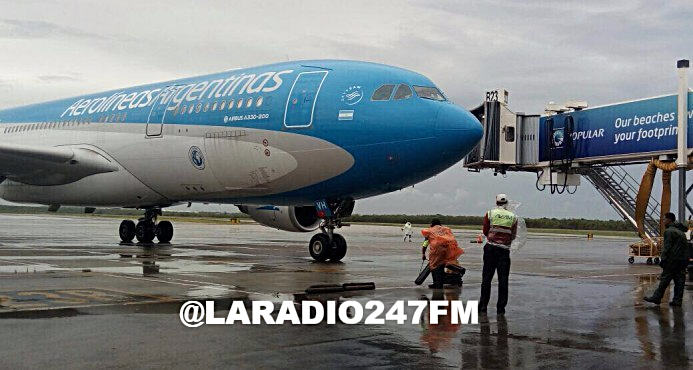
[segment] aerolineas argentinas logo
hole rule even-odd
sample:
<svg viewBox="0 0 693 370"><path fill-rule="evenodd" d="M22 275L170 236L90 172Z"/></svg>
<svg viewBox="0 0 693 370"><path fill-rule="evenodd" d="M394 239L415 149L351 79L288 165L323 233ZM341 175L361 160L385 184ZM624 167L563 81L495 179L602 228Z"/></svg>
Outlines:
<svg viewBox="0 0 693 370"><path fill-rule="evenodd" d="M249 314L244 301L234 301L225 316L215 316L215 301L188 301L181 306L179 313L180 320L186 327L198 327L204 324L281 324L317 324L321 323L334 324L338 322L345 324L384 324L388 322L420 324L422 319L432 324L438 324L440 317L453 324L478 324L478 301L469 301L465 304L458 300L449 301L447 300L397 301L388 308L382 301L369 301L364 304L358 301L329 301L325 302L304 300L299 305L292 301L283 301L275 314L275 303L268 301L252 301Z"/></svg>
<svg viewBox="0 0 693 370"><path fill-rule="evenodd" d="M192 146L189 151L189 157L194 167L202 171L205 167L205 159L201 149L200 148L196 146Z"/></svg>
<svg viewBox="0 0 693 370"><path fill-rule="evenodd" d="M363 89L359 86L355 85L349 87L343 92L341 97L341 101L348 105L354 105L358 103L362 100L363 96Z"/></svg>
<svg viewBox="0 0 693 370"><path fill-rule="evenodd" d="M222 78L183 85L173 85L161 88L146 89L129 92L123 91L117 92L108 96L80 99L75 102L62 113L61 117L66 116L70 117L148 107L155 103L162 104L174 109L183 102L194 102L204 99L216 99L247 94L265 93L275 91L281 87L286 76L294 72L293 70L283 70L278 72L273 71L256 74L241 73Z"/></svg>

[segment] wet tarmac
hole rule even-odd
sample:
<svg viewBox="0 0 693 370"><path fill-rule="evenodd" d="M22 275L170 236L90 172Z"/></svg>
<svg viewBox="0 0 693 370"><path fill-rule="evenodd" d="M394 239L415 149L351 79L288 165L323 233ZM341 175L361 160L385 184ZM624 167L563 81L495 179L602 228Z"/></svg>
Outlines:
<svg viewBox="0 0 693 370"><path fill-rule="evenodd" d="M178 222L171 245L123 245L116 242L118 221L114 219L0 215L0 368L168 368L172 367L249 368L457 367L485 369L508 368L690 368L693 339L691 291L686 291L683 308L642 304L642 297L652 292L660 269L640 261L632 265L626 263L628 239L533 235L525 247L511 255L510 300L506 316L495 314L495 283L488 316L479 315L479 325L456 325L443 318L438 324L332 325L226 325L186 328L177 316L182 303L191 299L213 299L221 306L237 300L298 301L306 298L303 291L311 285L375 282L376 290L328 294L313 298L321 300L382 300L388 308L397 300L442 299L478 300L481 270L481 245L471 243L473 232L455 232L466 251L461 260L467 271L462 289L432 290L412 284L421 266L419 243L402 242L399 227L357 225L340 231L349 242L349 251L342 263L314 263L307 253L308 234L291 234L251 224L218 225Z"/></svg>

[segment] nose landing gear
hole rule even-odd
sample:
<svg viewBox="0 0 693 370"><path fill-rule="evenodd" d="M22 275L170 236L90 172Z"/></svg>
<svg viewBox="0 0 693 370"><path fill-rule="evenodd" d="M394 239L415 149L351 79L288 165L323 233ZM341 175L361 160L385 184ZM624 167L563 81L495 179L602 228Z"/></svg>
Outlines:
<svg viewBox="0 0 693 370"><path fill-rule="evenodd" d="M119 236L123 242L131 242L136 238L138 242L147 243L152 243L155 237L160 243L169 243L173 236L173 225L168 221L162 221L157 223L157 219L162 213L160 208L150 208L145 210L145 215L138 220L137 224L130 220L123 220L120 225L119 230Z"/></svg>
<svg viewBox="0 0 693 370"><path fill-rule="evenodd" d="M352 200L346 200L341 202L331 203L325 202L325 209L318 208L319 213L324 220L320 226L321 233L314 235L311 239L309 245L309 253L315 261L323 262L329 259L332 262L337 262L343 259L347 252L347 243L345 239L342 235L334 233L334 229L349 225L341 222L341 218L350 216L353 210L355 202Z"/></svg>

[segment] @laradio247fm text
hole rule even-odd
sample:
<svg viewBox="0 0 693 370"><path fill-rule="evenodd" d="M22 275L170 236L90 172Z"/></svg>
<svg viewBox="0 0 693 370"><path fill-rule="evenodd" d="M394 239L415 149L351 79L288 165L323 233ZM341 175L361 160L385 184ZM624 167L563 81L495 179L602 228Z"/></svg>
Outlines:
<svg viewBox="0 0 693 370"><path fill-rule="evenodd" d="M478 301L472 300L465 302L459 301L435 300L397 301L389 307L380 301L372 300L364 303L348 300L339 302L333 301L322 302L318 301L303 301L298 305L292 301L277 303L269 301L252 301L247 308L243 301L234 301L228 310L215 307L215 301L187 301L181 307L179 313L181 322L187 327L198 327L202 325L239 324L274 324L294 324L301 325L316 324L324 322L328 324L384 324L388 322L399 324L420 324L422 320L436 325L441 317L449 318L451 324L478 324ZM279 304L276 315L272 315Z"/></svg>

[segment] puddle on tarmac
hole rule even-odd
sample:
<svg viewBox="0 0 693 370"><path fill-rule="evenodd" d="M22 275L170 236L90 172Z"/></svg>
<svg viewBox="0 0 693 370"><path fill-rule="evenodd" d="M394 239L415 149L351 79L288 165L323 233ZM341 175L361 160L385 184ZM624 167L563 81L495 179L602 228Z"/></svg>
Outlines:
<svg viewBox="0 0 693 370"><path fill-rule="evenodd" d="M4 265L0 266L0 273L11 274L15 273L19 274L34 273L50 271L65 270L51 265L43 264L33 264L31 265Z"/></svg>
<svg viewBox="0 0 693 370"><path fill-rule="evenodd" d="M181 252L172 253L172 256L177 257L221 257L244 256L254 256L251 254L246 254L228 251L210 250L194 250L188 249Z"/></svg>
<svg viewBox="0 0 693 370"><path fill-rule="evenodd" d="M252 268L253 264L247 263L230 263L222 261L216 262L189 260L179 260L177 261L159 261L155 264L150 263L142 264L135 262L127 266L101 267L91 268L92 271L97 272L136 274L143 274L143 267L149 267L154 265L159 266L159 273L185 274L206 273L222 273L248 271Z"/></svg>
<svg viewBox="0 0 693 370"><path fill-rule="evenodd" d="M224 286L210 285L208 286L202 286L196 287L188 291L186 294L188 297L197 298L222 298L230 296L233 291L236 287L232 286Z"/></svg>
<svg viewBox="0 0 693 370"><path fill-rule="evenodd" d="M34 255L12 256L4 256L0 257L0 260L64 260L68 261L73 260L100 259L115 259L119 258L119 254L105 254L101 255L95 254L88 255Z"/></svg>

